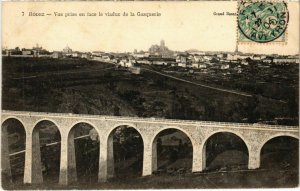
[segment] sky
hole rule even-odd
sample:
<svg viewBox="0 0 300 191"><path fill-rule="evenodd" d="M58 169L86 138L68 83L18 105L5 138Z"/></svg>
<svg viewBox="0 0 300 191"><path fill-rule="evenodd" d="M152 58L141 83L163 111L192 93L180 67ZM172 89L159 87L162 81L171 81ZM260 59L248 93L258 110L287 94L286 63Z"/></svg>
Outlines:
<svg viewBox="0 0 300 191"><path fill-rule="evenodd" d="M236 46L237 32L236 16L215 16L214 12L223 13L230 12L237 13L237 4L235 1L225 2L210 2L206 1L204 2L54 2L4 2L2 6L2 47L14 48L18 46L21 47L32 48L37 43L50 51L57 50L61 50L68 45L72 50L83 51L130 52L135 49L140 50L148 50L152 44L159 44L160 40L165 40L166 45L172 50L181 51L192 49L196 49L200 51L234 51ZM288 36L288 41L284 44L276 44L260 45L256 44L246 45L239 45L239 50L243 52L264 53L295 54L299 52L299 44L294 42L299 42L299 8L297 2L289 6L290 16ZM162 16L151 17L133 16L123 16L119 17L111 16L98 16L94 17L82 16L71 16L65 17L65 13L83 13L87 14L88 12L97 14L110 12L121 13L126 12L130 15L130 12L137 13L137 12L150 13L160 13ZM29 12L51 14L51 16L29 16ZM54 16L54 12L62 13L64 17Z"/></svg>

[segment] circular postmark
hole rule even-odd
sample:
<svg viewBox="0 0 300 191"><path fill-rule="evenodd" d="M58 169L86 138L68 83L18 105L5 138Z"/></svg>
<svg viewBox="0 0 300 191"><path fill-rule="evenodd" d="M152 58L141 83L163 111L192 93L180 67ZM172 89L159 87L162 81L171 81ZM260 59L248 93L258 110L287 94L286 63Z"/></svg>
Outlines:
<svg viewBox="0 0 300 191"><path fill-rule="evenodd" d="M256 42L263 43L273 41L281 36L285 31L287 27L289 16L287 6L285 2L242 2L239 7L238 22L238 26L241 33L247 38L251 40Z"/></svg>

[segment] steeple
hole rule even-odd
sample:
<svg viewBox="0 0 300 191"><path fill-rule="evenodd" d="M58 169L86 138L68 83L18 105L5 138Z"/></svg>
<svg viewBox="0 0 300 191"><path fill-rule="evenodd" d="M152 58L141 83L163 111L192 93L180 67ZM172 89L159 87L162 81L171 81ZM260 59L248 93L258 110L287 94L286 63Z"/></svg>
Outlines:
<svg viewBox="0 0 300 191"><path fill-rule="evenodd" d="M238 43L236 43L235 52L233 53L238 54L239 53L238 50Z"/></svg>

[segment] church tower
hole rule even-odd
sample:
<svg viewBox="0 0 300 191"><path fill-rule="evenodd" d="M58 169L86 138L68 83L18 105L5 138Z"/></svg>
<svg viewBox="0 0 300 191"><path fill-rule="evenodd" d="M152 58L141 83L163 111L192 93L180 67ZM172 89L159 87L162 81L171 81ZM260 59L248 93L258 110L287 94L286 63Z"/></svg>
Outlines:
<svg viewBox="0 0 300 191"><path fill-rule="evenodd" d="M161 40L160 45L161 47L165 47L165 41L163 40Z"/></svg>

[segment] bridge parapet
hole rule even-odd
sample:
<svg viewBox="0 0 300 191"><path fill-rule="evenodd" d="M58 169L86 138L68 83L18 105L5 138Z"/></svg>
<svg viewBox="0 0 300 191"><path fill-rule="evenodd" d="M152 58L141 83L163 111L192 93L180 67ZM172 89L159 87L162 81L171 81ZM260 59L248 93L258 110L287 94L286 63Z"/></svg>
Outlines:
<svg viewBox="0 0 300 191"><path fill-rule="evenodd" d="M274 129L281 129L298 130L299 126L272 125L256 123L250 124L252 123L246 123L224 122L206 121L184 120L173 119L155 118L142 118L138 117L118 116L96 115L79 114L63 113L58 113L36 112L18 111L2 110L2 117L15 116L41 117L54 118L79 119L94 120L98 120L126 122L130 121L131 122L142 122L174 125L178 124L182 125L203 126L224 127L237 128L241 127L248 128Z"/></svg>

